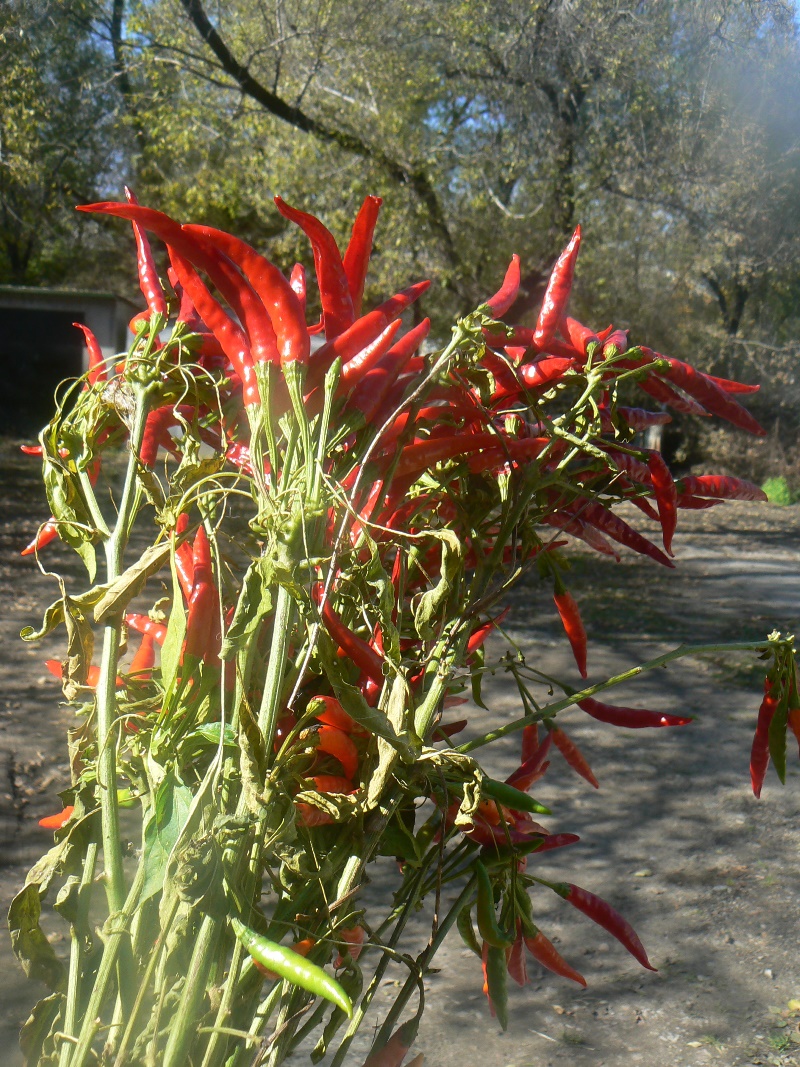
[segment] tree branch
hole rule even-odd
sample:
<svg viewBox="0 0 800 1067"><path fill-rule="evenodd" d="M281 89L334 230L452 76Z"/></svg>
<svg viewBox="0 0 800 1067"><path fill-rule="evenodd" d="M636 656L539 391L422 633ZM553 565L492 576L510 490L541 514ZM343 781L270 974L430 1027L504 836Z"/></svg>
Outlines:
<svg viewBox="0 0 800 1067"><path fill-rule="evenodd" d="M181 4L200 35L216 57L223 70L236 82L242 92L254 100L265 110L287 124L322 141L369 160L381 167L394 182L410 188L424 207L433 232L440 242L446 258L451 266L461 271L462 264L449 229L439 197L430 179L421 166L410 167L351 132L328 125L310 115L298 106L289 103L261 83L235 57L209 19L200 0L181 0Z"/></svg>

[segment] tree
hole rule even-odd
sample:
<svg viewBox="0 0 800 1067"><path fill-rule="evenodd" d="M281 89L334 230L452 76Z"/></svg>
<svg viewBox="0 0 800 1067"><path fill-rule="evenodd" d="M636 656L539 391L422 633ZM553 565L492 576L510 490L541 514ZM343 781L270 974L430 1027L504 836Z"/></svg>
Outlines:
<svg viewBox="0 0 800 1067"><path fill-rule="evenodd" d="M0 39L3 51L0 82L0 280L16 284L55 283L80 284L92 275L83 265L86 244L97 244L98 230L79 225L74 212L74 203L93 198L122 166L125 151L115 124L119 99L110 80L109 65L86 19L88 4L81 0L64 5L52 0L16 0L0 10ZM101 263L108 268L111 249L101 250Z"/></svg>

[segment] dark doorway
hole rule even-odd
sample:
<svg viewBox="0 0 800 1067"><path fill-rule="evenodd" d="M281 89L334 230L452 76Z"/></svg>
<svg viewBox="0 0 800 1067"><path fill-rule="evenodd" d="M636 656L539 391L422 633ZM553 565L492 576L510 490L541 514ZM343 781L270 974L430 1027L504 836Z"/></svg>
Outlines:
<svg viewBox="0 0 800 1067"><path fill-rule="evenodd" d="M23 309L0 307L0 366L3 384L0 394L0 432L21 436L36 434L52 417L54 410L54 391L63 379L81 375L84 343L81 332L71 324L81 317L67 311Z"/></svg>

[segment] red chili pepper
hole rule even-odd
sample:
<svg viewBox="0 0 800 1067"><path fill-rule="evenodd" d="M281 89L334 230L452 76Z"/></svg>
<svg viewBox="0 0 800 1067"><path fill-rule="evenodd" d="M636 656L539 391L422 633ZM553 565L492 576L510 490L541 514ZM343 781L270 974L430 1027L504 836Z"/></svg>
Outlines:
<svg viewBox="0 0 800 1067"><path fill-rule="evenodd" d="M128 673L131 674L139 674L143 676L149 676L155 662L155 646L154 648L155 637L152 632L145 632L142 636L140 645L131 662Z"/></svg>
<svg viewBox="0 0 800 1067"><path fill-rule="evenodd" d="M558 340L554 337L547 343L546 352L540 350L533 362L539 362L548 355L552 357L564 358L573 360L580 366L583 362L583 357L581 353L571 345Z"/></svg>
<svg viewBox="0 0 800 1067"><path fill-rule="evenodd" d="M146 615L131 613L125 615L125 621L129 628L143 634L151 634L156 644L162 647L166 638L167 628L165 624L156 622Z"/></svg>
<svg viewBox="0 0 800 1067"><path fill-rule="evenodd" d="M757 436L765 436L766 432L746 409L709 378L689 365L679 360L643 349L646 354L654 355L658 359L666 359L669 364L669 370L663 373L668 379L702 404L708 411Z"/></svg>
<svg viewBox="0 0 800 1067"><path fill-rule="evenodd" d="M334 237L321 221L314 216L287 204L277 195L274 200L279 211L284 217L297 224L311 241L322 306L325 335L329 339L342 333L354 323L355 313L341 256Z"/></svg>
<svg viewBox="0 0 800 1067"><path fill-rule="evenodd" d="M311 372L307 384L308 389L320 384L325 373L338 356L345 365L379 337L391 323L395 320L429 288L430 281L422 281L403 290L354 322L349 328L329 340L314 353Z"/></svg>
<svg viewBox="0 0 800 1067"><path fill-rule="evenodd" d="M646 429L652 426L669 424L673 418L666 412L652 412L639 408L619 406L616 410L617 415L625 421L630 428L638 432Z"/></svg>
<svg viewBox="0 0 800 1067"><path fill-rule="evenodd" d="M329 825L334 823L335 819L329 812L321 810L313 805L302 802L296 802L295 807L297 814L297 822L302 826L308 828L312 828L324 825Z"/></svg>
<svg viewBox="0 0 800 1067"><path fill-rule="evenodd" d="M575 660L581 677L587 678L587 639L585 629L582 622L577 604L571 594L563 588L563 584L559 582L560 587L554 593L554 602L560 616L563 627L572 649Z"/></svg>
<svg viewBox="0 0 800 1067"><path fill-rule="evenodd" d="M800 706L797 706L789 708L787 716L787 723L798 743L800 756Z"/></svg>
<svg viewBox="0 0 800 1067"><path fill-rule="evenodd" d="M168 432L169 427L179 424L180 420L176 411L171 405L165 405L153 410L148 413L139 454L139 460L144 467L152 468L156 461L159 448L163 447L174 452L174 447L171 437ZM188 413L192 412L193 408L188 408Z"/></svg>
<svg viewBox="0 0 800 1067"><path fill-rule="evenodd" d="M629 474L636 482L642 485L651 486L653 482L652 474L647 464L631 455L617 451L612 448L604 448L607 454L617 467Z"/></svg>
<svg viewBox="0 0 800 1067"><path fill-rule="evenodd" d="M578 517L561 515L557 513L542 516L541 521L545 524L550 525L584 541L597 551L610 556L619 561L620 557L613 547L598 531Z"/></svg>
<svg viewBox="0 0 800 1067"><path fill-rule="evenodd" d="M540 845L535 851L539 853L559 848L566 847L573 844L579 843L580 839L578 835L567 833L561 833L559 834L545 835Z"/></svg>
<svg viewBox="0 0 800 1067"><path fill-rule="evenodd" d="M400 1026L381 1049L370 1053L362 1067L400 1067L406 1054L416 1038L418 1029L418 1020L415 1016Z"/></svg>
<svg viewBox="0 0 800 1067"><path fill-rule="evenodd" d="M553 742L564 757L568 765L579 775L587 781L595 788L599 788L599 784L588 763L576 744L560 727L553 725L548 728Z"/></svg>
<svg viewBox="0 0 800 1067"><path fill-rule="evenodd" d="M511 948L506 950L506 960L508 973L519 987L523 987L528 983L528 979L524 949L523 931L521 922L518 918L516 938Z"/></svg>
<svg viewBox="0 0 800 1067"><path fill-rule="evenodd" d="M25 556L30 555L44 548L58 537L58 525L55 519L51 517L51 519L44 523L40 528L36 536L19 554Z"/></svg>
<svg viewBox="0 0 800 1067"><path fill-rule="evenodd" d="M169 265L167 269L167 275L171 285L180 302L177 321L186 324L191 332L202 334L207 332L207 327L198 314L191 299L183 288L173 267Z"/></svg>
<svg viewBox="0 0 800 1067"><path fill-rule="evenodd" d="M289 283L293 291L297 297L303 314L305 315L307 296L307 288L305 267L300 263L296 263L293 267L290 276Z"/></svg>
<svg viewBox="0 0 800 1067"><path fill-rule="evenodd" d="M713 475L701 475L703 476L685 477L679 481L681 495L690 495L723 499L753 500L766 501L768 496L756 485L745 480L727 476Z"/></svg>
<svg viewBox="0 0 800 1067"><path fill-rule="evenodd" d="M725 392L737 394L752 394L758 392L761 388L760 384L749 385L735 381L706 374L705 376L725 391Z"/></svg>
<svg viewBox="0 0 800 1067"><path fill-rule="evenodd" d="M247 335L254 363L284 364L298 358L302 360L303 346L308 344L307 332L303 321L303 336L298 338L296 325L291 331L291 340L288 347L284 336L283 350L279 352L277 335L267 306L249 282L232 265L230 252L222 254L217 246L217 238L212 239L200 233L201 227L182 226L181 232L190 237L215 269L215 275L221 278L225 284L225 289L221 289L243 326ZM229 251L244 259L246 255L232 247ZM248 270L257 270L251 258L247 258ZM288 314L283 322L289 332ZM290 288L286 283L286 291L294 298ZM261 283L264 288L263 270L260 274ZM272 296L272 306L275 307L275 292ZM252 257L258 255L251 248Z"/></svg>
<svg viewBox="0 0 800 1067"><path fill-rule="evenodd" d="M359 755L355 745L349 736L335 727L322 725L318 731L318 749L336 758L341 764L348 779L353 780L358 772Z"/></svg>
<svg viewBox="0 0 800 1067"><path fill-rule="evenodd" d="M442 461L486 449L491 449L497 452L502 452L501 436L487 433L471 434L462 434L454 433L447 437L409 444L401 452L395 470L395 477L402 477L406 475L418 474Z"/></svg>
<svg viewBox="0 0 800 1067"><path fill-rule="evenodd" d="M370 644L347 627L332 607L330 596L327 596L321 610L322 621L330 635L345 655L349 657L360 670L378 684L383 684L383 658L374 650ZM313 593L316 603L320 603L322 595L322 586L318 582L314 588Z"/></svg>
<svg viewBox="0 0 800 1067"><path fill-rule="evenodd" d="M584 505L583 501L570 506L570 511L579 511L579 516L619 543L651 558L657 562L670 568L675 567L670 559L654 545L612 512L606 509L596 501L587 501Z"/></svg>
<svg viewBox="0 0 800 1067"><path fill-rule="evenodd" d="M689 495L683 494L679 494L677 500L677 507L681 509L703 510L720 504L724 501L717 499L709 499L695 498Z"/></svg>
<svg viewBox="0 0 800 1067"><path fill-rule="evenodd" d="M756 729L753 739L751 750L750 765L751 784L755 798L760 798L766 771L770 762L769 745L769 728L778 706L780 697L780 686L766 677L765 682L765 693L759 709Z"/></svg>
<svg viewBox="0 0 800 1067"><path fill-rule="evenodd" d="M466 651L467 655L475 651L482 646L488 636L495 627L499 625L509 612L510 607L507 607L496 617L478 626L472 633L468 639L466 646Z"/></svg>
<svg viewBox="0 0 800 1067"><path fill-rule="evenodd" d="M448 723L440 723L434 728L432 737L434 741L438 741L448 739L461 732L468 726L468 720L464 719Z"/></svg>
<svg viewBox="0 0 800 1067"><path fill-rule="evenodd" d="M537 752L539 745L539 728L537 723L533 723L523 728L521 742L521 764L525 764Z"/></svg>
<svg viewBox="0 0 800 1067"><path fill-rule="evenodd" d="M553 356L531 364L526 364L519 369L519 375L527 389L540 388L562 379L567 371L575 367L576 361L572 358Z"/></svg>
<svg viewBox="0 0 800 1067"><path fill-rule="evenodd" d="M346 942L345 954L340 951L334 961L334 968L337 969L343 966L347 957L355 961L359 958L368 934L360 925L348 928L339 928L335 931L337 939Z"/></svg>
<svg viewBox="0 0 800 1067"><path fill-rule="evenodd" d="M549 341L553 338L566 309L572 285L575 267L580 245L581 229L577 226L568 244L557 260L547 286L533 336L534 343L539 350L545 349Z"/></svg>
<svg viewBox="0 0 800 1067"><path fill-rule="evenodd" d="M132 222L137 252L137 262L140 287L151 314L160 314L166 318L169 314L164 293L155 264L149 242L143 229L136 220ZM131 190L126 186L124 192L129 203L138 206L139 202Z"/></svg>
<svg viewBox="0 0 800 1067"><path fill-rule="evenodd" d="M398 319L392 323L368 345L343 365L338 390L340 395L350 391L376 366L392 346L394 340L402 325L402 321Z"/></svg>
<svg viewBox="0 0 800 1067"><path fill-rule="evenodd" d="M485 303L496 319L501 318L509 309L517 298L521 281L520 270L520 259L517 254L513 254L500 289L491 297Z"/></svg>
<svg viewBox="0 0 800 1067"><path fill-rule="evenodd" d="M42 445L28 445L24 444L20 446L20 451L26 455L37 456L41 457L43 453Z"/></svg>
<svg viewBox="0 0 800 1067"><path fill-rule="evenodd" d="M77 322L72 324L83 332L89 357L88 366L88 386L94 385L97 381L104 381L108 378L103 354L99 342L91 330L83 324Z"/></svg>
<svg viewBox="0 0 800 1067"><path fill-rule="evenodd" d="M534 782L543 776L546 768L545 760L551 744L551 737L549 733L542 744L538 746L531 756L520 765L506 780L506 784L511 785L521 791L527 791Z"/></svg>
<svg viewBox="0 0 800 1067"><path fill-rule="evenodd" d="M217 591L214 582L210 546L203 524L198 527L193 546L193 584L188 606L185 640L181 662L188 660L205 660L211 653L211 647L215 613L218 609Z"/></svg>
<svg viewBox="0 0 800 1067"><path fill-rule="evenodd" d="M64 807L62 811L57 814L51 815L43 818L38 821L39 826L46 829L59 829L64 826L71 817L74 811L74 806L69 805Z"/></svg>
<svg viewBox="0 0 800 1067"><path fill-rule="evenodd" d="M619 354L624 354L628 348L628 331L618 329L611 332L603 344L602 353L602 358L607 359Z"/></svg>
<svg viewBox="0 0 800 1067"><path fill-rule="evenodd" d="M253 356L249 342L244 332L222 309L193 269L192 263L205 272L253 336L254 343L258 343L260 357L267 359L269 352L269 333L272 329L268 316L248 284L228 260L207 244L201 245L197 238L185 232L177 222L161 212L135 205L106 202L79 206L78 210L119 216L139 223L165 241L178 280L205 323L214 334L242 380L246 405L258 402L259 397L252 364Z"/></svg>
<svg viewBox="0 0 800 1067"><path fill-rule="evenodd" d="M99 680L100 672L100 668L96 665L88 666L86 678L84 683L87 688L95 688ZM59 680L63 680L63 666L60 660L49 659L44 662L46 667L51 674ZM117 675L116 682L117 685L122 685L124 681Z"/></svg>
<svg viewBox="0 0 800 1067"><path fill-rule="evenodd" d="M654 377L650 377L636 382L640 389L660 402L670 406L675 412L696 416L708 416L709 412L694 400L679 393L664 381Z"/></svg>
<svg viewBox="0 0 800 1067"><path fill-rule="evenodd" d="M601 898L573 884L563 883L558 885L550 885L556 892L580 911L618 940L627 950L645 969L656 970L650 963L643 945L632 926L614 908Z"/></svg>
<svg viewBox="0 0 800 1067"><path fill-rule="evenodd" d="M358 787L354 785L350 779L342 776L332 775L314 775L312 778L316 792L327 794L339 794L350 795L357 792Z"/></svg>
<svg viewBox="0 0 800 1067"><path fill-rule="evenodd" d="M337 698L333 696L316 696L309 703L309 708L320 723L334 727L348 734L363 732L363 728L345 712Z"/></svg>
<svg viewBox="0 0 800 1067"><path fill-rule="evenodd" d="M524 942L527 949L538 963L547 969L556 974L576 982L585 988L587 984L583 976L568 964L561 956L552 944L538 928L534 936L524 936Z"/></svg>
<svg viewBox="0 0 800 1067"><path fill-rule="evenodd" d="M229 316L208 290L187 259L168 245L170 258L183 288L218 341L242 382L244 403L246 407L260 402L260 396L256 380L252 354L249 342L244 332Z"/></svg>
<svg viewBox="0 0 800 1067"><path fill-rule="evenodd" d="M681 726L691 723L693 718L668 715L648 710L609 705L588 697L578 702L578 707L591 716L599 721L621 727L632 729L655 727Z"/></svg>
<svg viewBox="0 0 800 1067"><path fill-rule="evenodd" d="M276 336L277 350L282 366L290 362L306 364L309 358L310 344L303 310L293 289L280 270L241 239L212 227L192 225L183 225L185 231L205 237L240 269L260 299L269 316Z"/></svg>
<svg viewBox="0 0 800 1067"><path fill-rule="evenodd" d="M572 318L566 317L559 322L561 331L572 346L585 355L588 354L589 345L600 345L600 339L594 331Z"/></svg>
<svg viewBox="0 0 800 1067"><path fill-rule="evenodd" d="M662 530L664 550L671 555L671 545L677 522L677 491L671 474L659 451L652 450L648 455L648 467L651 477Z"/></svg>
<svg viewBox="0 0 800 1067"><path fill-rule="evenodd" d="M430 330L430 319L426 318L416 327L403 336L354 388L347 407L355 411L361 411L367 423L371 421L413 355Z"/></svg>
<svg viewBox="0 0 800 1067"><path fill-rule="evenodd" d="M355 220L348 245L343 258L343 265L353 306L355 316L360 317L365 281L372 249L374 232L382 203L382 197L368 195L364 200Z"/></svg>
<svg viewBox="0 0 800 1067"><path fill-rule="evenodd" d="M193 554L191 546L184 541L175 547L175 558L176 570L181 588L187 603L190 599L194 582ZM186 512L179 514L176 524L175 533L176 540L184 535L189 526L189 518Z"/></svg>

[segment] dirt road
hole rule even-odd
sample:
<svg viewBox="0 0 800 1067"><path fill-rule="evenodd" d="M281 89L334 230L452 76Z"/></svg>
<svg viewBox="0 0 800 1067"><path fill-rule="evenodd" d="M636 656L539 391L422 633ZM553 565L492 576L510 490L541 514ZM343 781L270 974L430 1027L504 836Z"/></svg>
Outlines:
<svg viewBox="0 0 800 1067"><path fill-rule="evenodd" d="M544 889L533 901L540 926L590 984L586 992L531 965L532 986L511 992L511 1025L505 1035L489 1017L481 990L480 965L454 936L440 954L417 1046L430 1067L681 1067L800 1064L800 976L797 917L800 900L800 763L791 764L785 790L770 770L760 803L749 793L748 756L761 682L753 659L708 657L653 673L618 691L619 702L697 715L697 722L683 729L627 732L601 725L572 710L562 723L582 746L602 786L598 793L571 773L557 755L536 794L554 810L548 828L581 834L581 844L537 863L542 876L576 882L606 897L634 923L659 973L644 972L611 938ZM589 636L591 679L597 680L685 641L694 643L762 636L772 628L797 630L800 620L800 508L733 505L682 516L674 573L634 558L615 563L575 551L571 587L582 608ZM0 578L5 598L0 620L0 896L4 909L30 866L50 842L35 822L59 806L55 794L67 781L64 739L70 712L58 706L60 691L43 667L44 658L59 654L58 643L25 647L16 636L55 597L53 583L16 554L42 516L31 504L37 467L4 462L0 521ZM572 679L576 674L546 593L533 584L514 592L511 633L542 668ZM5 938L0 938L0 1066L18 1067L14 1031L42 990L24 981ZM484 690L490 714L473 710L470 726L475 732L518 715L517 698L500 674ZM516 741L492 752L490 767L506 773L515 765ZM43 925L63 948L63 926L48 912ZM397 989L391 976L378 997L378 1015ZM409 934L418 944L428 936L422 914ZM58 546L53 556L73 574L79 569ZM371 892L380 891L381 873L377 870Z"/></svg>

